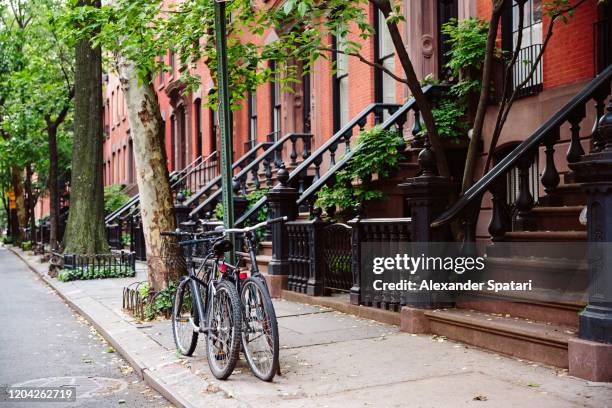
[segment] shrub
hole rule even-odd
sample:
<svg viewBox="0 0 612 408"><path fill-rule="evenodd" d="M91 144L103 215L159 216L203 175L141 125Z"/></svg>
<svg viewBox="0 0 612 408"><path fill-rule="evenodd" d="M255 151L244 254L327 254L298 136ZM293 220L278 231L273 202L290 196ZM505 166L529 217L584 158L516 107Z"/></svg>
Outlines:
<svg viewBox="0 0 612 408"><path fill-rule="evenodd" d="M99 279L112 278L135 277L135 271L126 266L87 266L87 267L72 269L64 269L60 270L57 276L58 281L66 282L76 280L86 280Z"/></svg>
<svg viewBox="0 0 612 408"><path fill-rule="evenodd" d="M24 241L21 243L21 247L24 251L28 251L32 249L33 243L32 241Z"/></svg>
<svg viewBox="0 0 612 408"><path fill-rule="evenodd" d="M123 185L113 185L105 187L104 192L104 198L105 214L109 214L118 209L127 202L130 198L127 194L123 193Z"/></svg>
<svg viewBox="0 0 612 408"><path fill-rule="evenodd" d="M341 212L346 211L351 212L356 204L375 199L383 198L383 193L375 189L367 182L373 173L382 178L389 176L390 172L396 167L399 159L399 152L398 147L403 141L396 131L381 129L380 125L359 134L354 153L343 169L337 172L335 181L332 186L323 186L317 195L316 206L324 209L332 207L338 208ZM353 185L354 181L360 181L359 185Z"/></svg>

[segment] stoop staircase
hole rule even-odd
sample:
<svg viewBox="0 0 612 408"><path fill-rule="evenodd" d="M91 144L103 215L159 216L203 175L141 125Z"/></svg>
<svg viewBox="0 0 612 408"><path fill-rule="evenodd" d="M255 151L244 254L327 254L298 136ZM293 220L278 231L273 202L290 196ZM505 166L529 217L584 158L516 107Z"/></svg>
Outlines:
<svg viewBox="0 0 612 408"><path fill-rule="evenodd" d="M474 293L457 296L454 308L428 310L424 312L431 332L494 351L568 369L568 342L577 337L579 330L579 313L586 307L589 278L586 258L587 227L580 222L580 215L588 202L568 165L578 162L585 152L596 152L603 148L597 136L597 124L604 114L605 101L610 97L611 65L588 84L560 110L498 163L461 198L434 222L434 226L443 225L461 214L473 228L476 219L470 219L469 207L486 193L490 194L490 200L483 200L483 209L490 203L491 220L488 229L492 243L486 247L488 276L500 281L537 279L538 285L530 294L517 297L511 293ZM533 163L539 160L544 163L539 182L544 191L541 195L531 182ZM518 193L509 200L506 182L514 170L518 176ZM563 161L554 152L562 149L567 151ZM569 123L569 134L564 134L560 129L565 123ZM566 291L565 297L555 295L560 288Z"/></svg>

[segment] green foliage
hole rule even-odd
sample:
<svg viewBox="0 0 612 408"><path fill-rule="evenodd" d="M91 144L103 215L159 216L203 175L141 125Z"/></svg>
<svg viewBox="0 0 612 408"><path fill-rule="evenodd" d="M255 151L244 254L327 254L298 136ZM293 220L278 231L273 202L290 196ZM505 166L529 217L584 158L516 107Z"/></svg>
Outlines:
<svg viewBox="0 0 612 408"><path fill-rule="evenodd" d="M88 266L88 267L72 269L62 269L58 274L57 279L63 282L66 282L76 280L85 280L100 279L113 278L134 277L136 272L129 267L123 266Z"/></svg>
<svg viewBox="0 0 612 408"><path fill-rule="evenodd" d="M446 66L451 72L450 80L455 82L451 88L450 95L442 98L432 112L440 138L453 140L457 143L459 138L465 135L469 125L466 121L466 116L468 101L467 96L474 92L478 92L481 85L480 74L486 51L486 43L489 23L481 19L472 17L459 22L454 18L442 26L442 32L446 37L450 50L446 53L449 59ZM434 79L426 77L423 82L427 84L437 83ZM423 130L422 135L427 131Z"/></svg>
<svg viewBox="0 0 612 408"><path fill-rule="evenodd" d="M31 241L23 241L21 244L21 248L25 251L31 250L33 245L33 242Z"/></svg>
<svg viewBox="0 0 612 408"><path fill-rule="evenodd" d="M247 203L247 210L251 208L264 196L269 192L270 188L268 187L261 187L258 189L254 190L246 195ZM214 215L217 220L223 220L224 216L224 209L223 205L220 201L216 206L214 210ZM256 217L257 222L261 222L266 220L268 215L268 210L266 206L265 206L259 210Z"/></svg>
<svg viewBox="0 0 612 408"><path fill-rule="evenodd" d="M172 310L173 301L177 288L177 284L170 282L167 288L162 290L153 297L149 296L150 290L148 283L140 287L139 289L141 296L149 302L144 307L145 320L153 320L156 316L163 315L168 316Z"/></svg>
<svg viewBox="0 0 612 408"><path fill-rule="evenodd" d="M13 238L9 236L6 236L2 237L2 243L6 245L9 245L13 243Z"/></svg>
<svg viewBox="0 0 612 408"><path fill-rule="evenodd" d="M312 69L312 63L320 57L329 58L328 41L331 34L345 39L349 30L364 40L375 32L363 8L369 7L368 0L329 0L323 3L312 0L288 0L280 7L253 7L253 0L233 0L226 3L230 103L233 110L239 109L248 92L269 81L278 81L284 90L291 90L300 77ZM181 82L185 84L185 94L194 90L202 83L195 69L197 61L204 61L215 79L217 70L216 49L216 31L214 25L214 0L185 0L171 4L158 0L116 0L105 4L99 9L91 7L74 7L78 0L69 0L69 13L62 19L63 25L71 30L71 40L84 37L94 30L98 32L94 40L105 47L113 64L120 55L135 63L142 81L150 83L160 70L170 70L158 57L171 49L180 60L177 65L187 68L181 71ZM398 3L392 1L393 7L389 20L397 22L403 19ZM360 42L346 41L346 52L356 52L361 46ZM206 102L211 107L216 108L217 91L214 87ZM258 40L269 35L273 29L279 38L262 44Z"/></svg>
<svg viewBox="0 0 612 408"><path fill-rule="evenodd" d="M442 98L436 107L431 110L438 130L438 133L441 138L452 139L458 142L458 138L464 135L469 126L465 121L466 105L464 101L453 98ZM422 130L421 135L425 134L426 130Z"/></svg>
<svg viewBox="0 0 612 408"><path fill-rule="evenodd" d="M123 232L121 238L123 246L126 247L130 246L131 242L131 236L129 233L125 232Z"/></svg>
<svg viewBox="0 0 612 408"><path fill-rule="evenodd" d="M123 192L123 185L112 185L104 188L104 200L105 214L109 214L118 209L127 202L131 198Z"/></svg>
<svg viewBox="0 0 612 408"><path fill-rule="evenodd" d="M489 25L487 22L479 18L472 17L459 22L455 19L451 19L448 23L442 25L441 31L447 38L446 43L451 47L447 55L449 60L446 66L451 70L452 74L455 78L459 78L464 75L465 71L469 69L481 70L484 61L486 50L486 43ZM477 87L480 84L473 83L469 86Z"/></svg>
<svg viewBox="0 0 612 408"><path fill-rule="evenodd" d="M388 177L390 173L397 165L399 158L398 146L400 141L397 132L382 129L378 126L362 132L358 136L357 144L354 150L354 154L341 171L337 172L335 181L332 186L324 186L318 193L315 205L320 208L336 207L342 212L350 212L356 204L371 200L383 198L383 192L373 189L368 181L372 174L378 174L379 178Z"/></svg>

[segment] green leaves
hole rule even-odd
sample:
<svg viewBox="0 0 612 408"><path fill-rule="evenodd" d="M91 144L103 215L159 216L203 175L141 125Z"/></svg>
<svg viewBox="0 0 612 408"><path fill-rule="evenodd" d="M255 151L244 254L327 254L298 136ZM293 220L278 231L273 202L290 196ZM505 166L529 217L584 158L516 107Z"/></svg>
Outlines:
<svg viewBox="0 0 612 408"><path fill-rule="evenodd" d="M104 190L104 202L105 214L109 214L118 209L130 199L130 198L127 194L123 193L123 185L113 185L109 186L106 186Z"/></svg>
<svg viewBox="0 0 612 408"><path fill-rule="evenodd" d="M353 155L344 168L336 174L336 178L332 187L324 186L318 193L315 205L320 208L336 207L340 209L341 217L343 212L350 212L356 204L376 199L384 198L382 192L373 189L369 182L373 174L377 174L381 178L388 177L393 169L397 166L399 159L398 145L400 141L400 137L396 131L385 130L377 126L360 133L357 142Z"/></svg>

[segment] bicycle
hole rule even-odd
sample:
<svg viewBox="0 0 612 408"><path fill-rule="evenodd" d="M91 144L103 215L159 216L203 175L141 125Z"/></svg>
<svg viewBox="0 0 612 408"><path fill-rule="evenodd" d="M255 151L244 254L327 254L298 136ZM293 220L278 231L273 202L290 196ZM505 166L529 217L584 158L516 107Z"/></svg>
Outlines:
<svg viewBox="0 0 612 408"><path fill-rule="evenodd" d="M236 289L240 296L242 307L242 328L241 333L243 350L251 371L260 379L264 381L272 381L275 375L280 372L279 359L279 342L278 325L274 308L265 278L260 272L257 263L256 249L257 245L255 231L261 228L277 222L287 221L286 216L266 221L250 227L225 229L219 226L215 232L224 236L231 233L242 234L243 243L247 250L251 266L251 272L250 277L241 271L240 267L226 264L229 269L234 271ZM241 263L243 259L239 259L237 265Z"/></svg>
<svg viewBox="0 0 612 408"><path fill-rule="evenodd" d="M195 350L200 332L206 335L206 351L208 363L212 373L218 380L225 380L231 375L237 363L241 336L242 318L239 296L234 283L229 280L223 269L219 269L217 260L222 259L231 248L231 243L227 240L206 237L197 238L205 234L175 231L173 232L162 232L162 235L189 239L176 243L181 247L189 249L185 252L186 264L189 274L181 278L173 301L172 316L172 324L173 336L177 349L182 355L191 356ZM196 268L193 258L193 247L203 243L210 247L200 267ZM212 267L205 267L212 263Z"/></svg>
<svg viewBox="0 0 612 408"><path fill-rule="evenodd" d="M175 232L164 232L163 235L190 238L177 243L182 247L192 247L185 255L189 275L181 279L173 302L172 321L173 335L178 351L182 354L188 356L192 355L197 344L199 333L207 333L207 357L211 371L215 377L222 380L227 379L235 367L238 357L238 338L240 338L244 353L252 372L259 378L265 381L271 381L279 370L279 344L278 327L274 308L265 279L257 268L255 230L280 221L286 221L286 216L260 223L252 227L225 229L220 227L213 231L199 233ZM238 266L242 259L235 266L225 262L225 254L231 250L232 242L223 238L230 233L241 234L251 260L251 277ZM206 254L201 263L200 267L196 269L193 257L193 247L203 243L207 245ZM200 316L207 316L208 320L207 326L202 326ZM214 301L217 292L222 294L218 302ZM225 362L224 366L219 366L219 361ZM204 286L207 290L202 292Z"/></svg>

